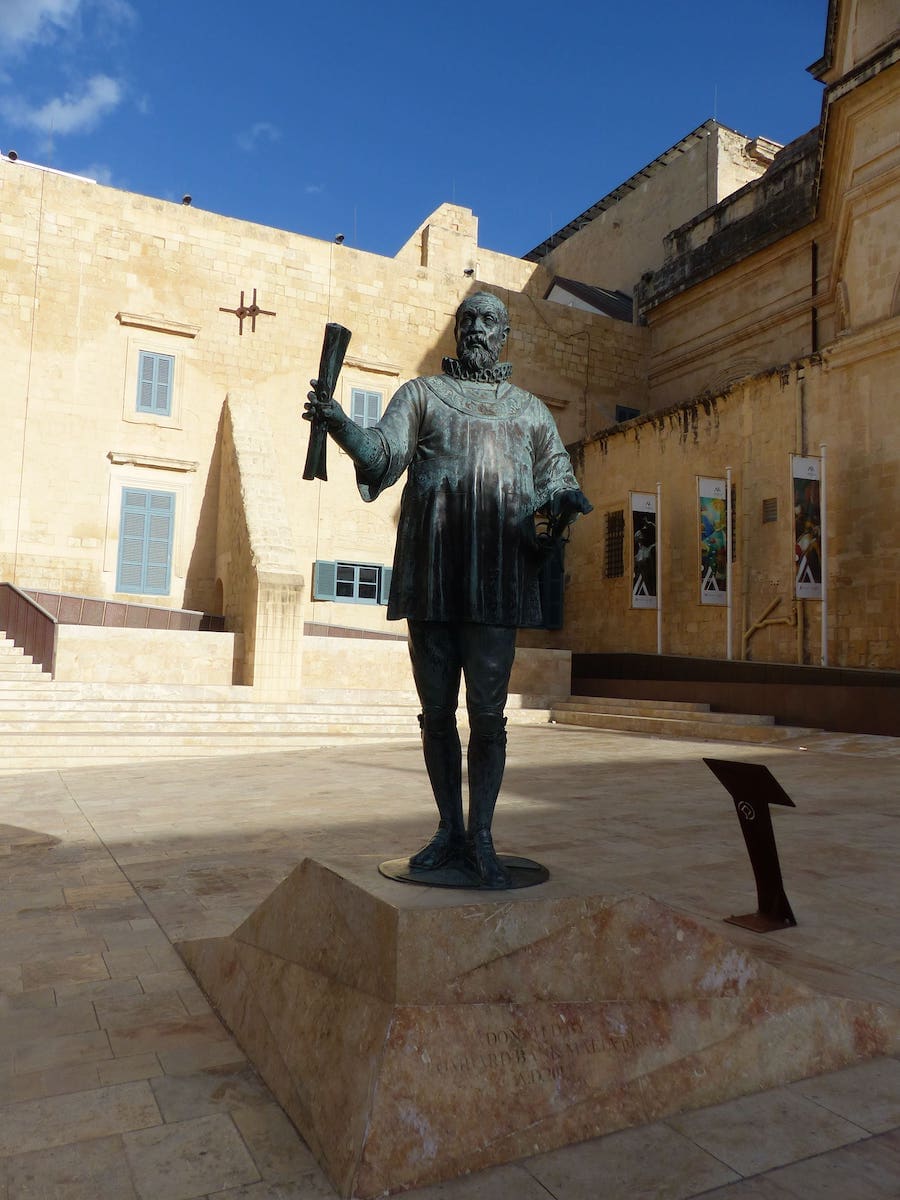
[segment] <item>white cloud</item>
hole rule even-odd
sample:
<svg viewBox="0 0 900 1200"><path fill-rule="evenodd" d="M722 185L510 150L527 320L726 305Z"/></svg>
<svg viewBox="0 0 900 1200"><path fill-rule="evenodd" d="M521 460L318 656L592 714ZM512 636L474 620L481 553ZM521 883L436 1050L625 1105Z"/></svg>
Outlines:
<svg viewBox="0 0 900 1200"><path fill-rule="evenodd" d="M50 41L62 31L69 32L76 24L78 18L90 10L98 17L98 30L108 33L116 25L135 24L138 15L129 0L0 0L0 51L14 52L35 44Z"/></svg>
<svg viewBox="0 0 900 1200"><path fill-rule="evenodd" d="M42 132L63 135L91 131L100 119L116 108L122 99L122 87L117 81L106 75L95 75L88 80L80 93L69 92L61 97L52 99L39 107L32 107L17 98L5 98L0 104L0 109L11 124Z"/></svg>
<svg viewBox="0 0 900 1200"><path fill-rule="evenodd" d="M323 193L325 189L323 184L307 184L304 188L304 193L307 195L317 195Z"/></svg>
<svg viewBox="0 0 900 1200"><path fill-rule="evenodd" d="M99 163L92 163L73 172L76 174L94 180L98 183L107 185L111 185L113 181L113 175L112 168L105 164Z"/></svg>
<svg viewBox="0 0 900 1200"><path fill-rule="evenodd" d="M0 41L8 49L15 49L41 40L54 32L67 27L75 17L83 0L0 0Z"/></svg>
<svg viewBox="0 0 900 1200"><path fill-rule="evenodd" d="M280 130L269 122L256 122L250 129L236 135L236 142L240 149L246 152L253 152L262 140L270 143L278 141L281 136Z"/></svg>

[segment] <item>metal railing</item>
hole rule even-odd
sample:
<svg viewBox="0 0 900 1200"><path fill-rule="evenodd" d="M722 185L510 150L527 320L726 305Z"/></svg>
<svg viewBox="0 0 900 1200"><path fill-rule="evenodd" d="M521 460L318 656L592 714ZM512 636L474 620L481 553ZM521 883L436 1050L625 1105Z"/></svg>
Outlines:
<svg viewBox="0 0 900 1200"><path fill-rule="evenodd" d="M45 671L52 674L54 667L57 623L56 619L31 597L10 583L2 582L0 586L0 630L28 655Z"/></svg>

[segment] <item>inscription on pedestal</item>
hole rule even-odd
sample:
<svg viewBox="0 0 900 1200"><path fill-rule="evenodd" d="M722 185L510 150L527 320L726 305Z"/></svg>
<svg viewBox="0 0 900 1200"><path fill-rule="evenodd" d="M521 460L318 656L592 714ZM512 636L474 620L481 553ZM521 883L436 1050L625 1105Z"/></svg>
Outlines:
<svg viewBox="0 0 900 1200"><path fill-rule="evenodd" d="M524 1029L513 1025L480 1031L477 1037L477 1050L458 1056L443 1056L432 1059L425 1049L421 1058L440 1076L462 1077L476 1075L481 1078L491 1075L498 1086L520 1089L560 1079L573 1070L580 1074L582 1066L598 1055L620 1056L635 1052L653 1040L638 1037L631 1031L620 1033L599 1033L581 1020L568 1019L558 1025L546 1024Z"/></svg>

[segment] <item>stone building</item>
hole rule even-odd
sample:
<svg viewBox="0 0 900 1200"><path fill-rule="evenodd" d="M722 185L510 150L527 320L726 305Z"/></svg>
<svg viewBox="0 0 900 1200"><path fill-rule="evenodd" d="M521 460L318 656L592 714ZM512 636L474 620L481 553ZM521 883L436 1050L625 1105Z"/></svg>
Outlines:
<svg viewBox="0 0 900 1200"><path fill-rule="evenodd" d="M648 335L645 415L582 442L583 486L599 508L592 524L576 530L570 551L565 644L578 651L612 650L719 658L726 657L862 668L900 668L900 536L900 433L897 392L900 375L900 245L896 236L900 190L900 46L896 6L868 0L833 2L829 8L825 53L809 70L825 85L820 126L775 153L766 172L665 235L663 261L642 275L634 294L636 317ZM705 595L700 496L707 481L719 480L721 493L728 477L732 484L730 605L722 593ZM659 607L640 596L633 561L642 508L654 507L659 485L657 524ZM799 527L800 487L792 478L803 468L816 474L815 555L824 577L819 588L804 586L806 536ZM608 228L608 208L574 237L591 239L594 262L620 234ZM550 239L543 266L566 248Z"/></svg>
<svg viewBox="0 0 900 1200"><path fill-rule="evenodd" d="M789 458L828 452L827 658L842 665L900 667L896 633L900 577L896 403L900 260L896 237L898 92L893 6L873 0L834 0L829 10L825 55L811 70L826 85L820 127L785 148L708 121L521 260L479 247L476 217L466 208L443 204L392 258L125 192L0 156L0 236L5 316L0 337L6 371L0 456L0 580L38 597L65 621L111 620L121 625L195 624L210 613L233 635L234 680L277 692L299 687L310 636L403 634L383 618L399 488L371 507L360 504L348 460L330 445L328 484L301 481L307 430L299 415L328 320L353 330L338 397L360 422L372 419L403 381L438 367L452 347L452 315L465 293L486 286L511 308L514 379L549 404L598 511L576 528L567 560L566 617L561 631L523 636L532 646L655 651L722 657L728 619L735 657L808 662L822 660L820 602L794 595L794 525ZM734 487L730 605L701 604L697 478L723 477L727 467ZM660 484L660 610L633 603L631 494L653 495ZM66 670L83 675L103 648L83 632Z"/></svg>
<svg viewBox="0 0 900 1200"><path fill-rule="evenodd" d="M340 381L340 400L362 420L371 420L405 379L440 369L440 356L453 350L453 314L465 292L488 285L508 300L513 319L511 350L520 383L543 396L570 441L584 435L587 412L594 427L612 422L616 402L644 406L643 337L632 325L542 299L542 268L477 246L477 222L469 210L444 204L392 259L128 193L6 158L0 163L0 236L4 258L4 320L0 342L8 367L2 401L5 433L0 449L4 499L0 512L0 579L32 592L114 602L118 621L125 603L219 615L238 639L236 681L286 686L300 677L303 631L342 628L400 634L383 616L400 489L369 508L359 501L348 459L331 446L328 484L301 481L308 427L300 418L309 380L317 368L324 324L337 320L354 332Z"/></svg>

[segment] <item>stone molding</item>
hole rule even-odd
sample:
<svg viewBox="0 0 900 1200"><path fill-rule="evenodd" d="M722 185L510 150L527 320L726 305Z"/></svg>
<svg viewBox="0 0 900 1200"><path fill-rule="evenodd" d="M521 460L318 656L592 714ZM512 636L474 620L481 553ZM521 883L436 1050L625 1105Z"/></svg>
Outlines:
<svg viewBox="0 0 900 1200"><path fill-rule="evenodd" d="M200 333L200 327L170 320L161 316L153 316L119 311L115 316L121 325L146 329L190 338L194 338Z"/></svg>

